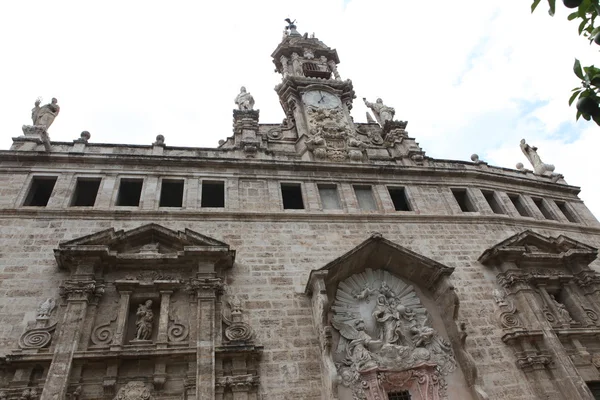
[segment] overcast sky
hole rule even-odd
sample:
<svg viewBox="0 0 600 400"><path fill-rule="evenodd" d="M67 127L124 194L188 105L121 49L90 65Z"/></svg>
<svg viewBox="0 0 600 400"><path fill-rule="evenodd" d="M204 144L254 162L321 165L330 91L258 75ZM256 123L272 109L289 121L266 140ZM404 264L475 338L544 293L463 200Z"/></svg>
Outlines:
<svg viewBox="0 0 600 400"><path fill-rule="evenodd" d="M596 216L600 216L599 162L594 162L600 148L600 128L583 120L575 124L575 109L567 104L571 89L579 84L571 69L575 56L585 64L597 63L598 50L577 36L577 23L566 21L567 10L557 1L557 16L550 18L543 3L535 14L530 14L530 0L432 0L427 2L398 0L144 1L33 1L23 0L0 3L0 92L0 148L9 149L12 137L21 135L21 125L31 123L30 111L37 96L43 97L43 105L56 96L62 111L49 130L52 140L69 141L78 138L82 130L90 131L92 143L152 144L157 134L164 134L167 145L213 147L232 133L233 100L243 84L253 95L263 123L280 122L285 117L273 88L281 80L269 56L281 40L286 17L297 19L298 31L311 33L339 52L341 78L352 79L357 96L352 113L356 122L366 121L363 96L372 101L379 97L396 109L396 118L408 121L408 135L415 137L429 157L466 160L475 152L488 164L513 168L518 161L528 165L518 145L521 138L538 147L543 161L554 164L569 184L582 186L581 196Z"/></svg>

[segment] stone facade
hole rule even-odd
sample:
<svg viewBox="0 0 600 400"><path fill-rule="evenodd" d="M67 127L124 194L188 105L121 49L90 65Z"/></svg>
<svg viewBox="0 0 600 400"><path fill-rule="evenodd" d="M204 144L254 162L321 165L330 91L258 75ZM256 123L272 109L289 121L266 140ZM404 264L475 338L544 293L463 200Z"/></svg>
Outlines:
<svg viewBox="0 0 600 400"><path fill-rule="evenodd" d="M162 136L148 146L91 143L89 132L70 143L50 142L44 125L26 126L9 150L0 153L0 399L230 399L234 400L331 399L512 399L594 399L591 390L600 379L600 264L596 258L600 240L600 225L560 174L492 167L476 158L470 162L431 159L407 133L407 123L378 116L380 123L355 124L350 115L355 95L351 80L341 80L337 52L316 39L300 35L291 21L287 34L272 55L283 82L275 88L287 117L281 124L259 124L259 111L249 106L234 110L233 133L215 149L169 147Z"/></svg>

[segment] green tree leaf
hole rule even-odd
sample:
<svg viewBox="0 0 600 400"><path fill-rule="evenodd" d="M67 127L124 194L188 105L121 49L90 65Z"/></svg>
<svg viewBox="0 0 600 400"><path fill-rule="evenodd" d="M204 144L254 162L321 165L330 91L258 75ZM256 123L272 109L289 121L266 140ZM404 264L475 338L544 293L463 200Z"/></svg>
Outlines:
<svg viewBox="0 0 600 400"><path fill-rule="evenodd" d="M541 0L534 0L531 6L531 12L534 12L536 8L539 4Z"/></svg>
<svg viewBox="0 0 600 400"><path fill-rule="evenodd" d="M577 11L572 13L566 18L570 21L571 21L579 17L579 13Z"/></svg>
<svg viewBox="0 0 600 400"><path fill-rule="evenodd" d="M578 59L575 59L575 62L573 68L575 75L582 80L584 80L584 76L582 70L581 65Z"/></svg>
<svg viewBox="0 0 600 400"><path fill-rule="evenodd" d="M555 0L548 0L549 5L550 9L549 10L549 14L552 16L554 16L555 12Z"/></svg>
<svg viewBox="0 0 600 400"><path fill-rule="evenodd" d="M578 92L574 92L569 100L569 106L571 106L574 101L578 96L580 93L580 91L576 91Z"/></svg>

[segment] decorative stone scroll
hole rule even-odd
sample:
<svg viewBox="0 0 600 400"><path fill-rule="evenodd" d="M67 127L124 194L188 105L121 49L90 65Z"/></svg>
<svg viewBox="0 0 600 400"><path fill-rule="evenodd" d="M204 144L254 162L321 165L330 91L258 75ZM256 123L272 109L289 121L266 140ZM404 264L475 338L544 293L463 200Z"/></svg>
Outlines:
<svg viewBox="0 0 600 400"><path fill-rule="evenodd" d="M55 331L57 323L47 327L35 328L28 330L24 333L23 333L19 339L19 347L22 349L39 349L47 347L51 343L52 337L52 333Z"/></svg>
<svg viewBox="0 0 600 400"><path fill-rule="evenodd" d="M229 295L227 303L228 307L223 313L223 322L226 327L224 331L224 335L227 340L233 342L245 342L250 341L253 337L254 333L250 325L243 321L243 315L242 304L238 297Z"/></svg>
<svg viewBox="0 0 600 400"><path fill-rule="evenodd" d="M106 323L101 324L95 327L92 332L90 339L94 345L102 346L109 345L113 338L114 334L114 330L112 326L117 319L117 315L113 319Z"/></svg>
<svg viewBox="0 0 600 400"><path fill-rule="evenodd" d="M449 342L443 338L432 328L429 316L413 287L384 270L368 270L350 277L339 283L332 308L333 316L331 323L340 335L334 358L343 386L352 387L356 398L361 398L359 384L361 373L374 368L381 370L406 371L425 365L433 365L440 374L445 375L455 370L457 365Z"/></svg>
<svg viewBox="0 0 600 400"><path fill-rule="evenodd" d="M180 323L176 323L174 320L170 319L169 326L167 331L168 341L174 343L181 342L185 341L188 337L189 331L188 327Z"/></svg>

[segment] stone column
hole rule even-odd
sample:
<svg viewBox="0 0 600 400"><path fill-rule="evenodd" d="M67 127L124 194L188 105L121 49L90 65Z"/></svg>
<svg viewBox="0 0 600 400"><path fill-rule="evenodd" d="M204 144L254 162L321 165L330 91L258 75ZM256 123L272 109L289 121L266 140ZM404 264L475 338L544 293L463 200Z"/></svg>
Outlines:
<svg viewBox="0 0 600 400"><path fill-rule="evenodd" d="M340 74L339 74L336 63L332 60L330 60L329 59L328 64L335 78L335 80L341 80Z"/></svg>
<svg viewBox="0 0 600 400"><path fill-rule="evenodd" d="M291 75L302 76L300 58L298 54L297 53L293 53L291 59L292 57L292 71Z"/></svg>
<svg viewBox="0 0 600 400"><path fill-rule="evenodd" d="M170 302L170 298L173 291L169 290L160 290L161 298L160 311L159 320L157 338L157 348L166 348L168 341L168 335L167 335L169 316Z"/></svg>
<svg viewBox="0 0 600 400"><path fill-rule="evenodd" d="M55 336L55 346L53 358L48 371L44 388L39 400L50 400L65 399L73 360L73 354L77 350L87 311L88 303L93 296L100 296L104 290L102 286L97 286L95 280L67 280L61 287L61 293L66 300L67 304L59 330Z"/></svg>
<svg viewBox="0 0 600 400"><path fill-rule="evenodd" d="M280 61L282 65L282 71L283 77L287 77L289 74L288 59L287 57L282 55L280 58Z"/></svg>
<svg viewBox="0 0 600 400"><path fill-rule="evenodd" d="M191 280L189 288L195 292L197 297L197 313L196 346L197 350L196 363L196 399L210 400L215 399L215 365L214 344L215 338L214 334L215 330L215 306L217 295L221 293L223 288L222 279L214 277L196 278Z"/></svg>
<svg viewBox="0 0 600 400"><path fill-rule="evenodd" d="M131 291L120 291L119 312L118 311L117 323L114 336L111 345L111 350L120 350L124 343L125 335L129 313L129 305L130 301Z"/></svg>
<svg viewBox="0 0 600 400"><path fill-rule="evenodd" d="M239 386L235 386L232 388L233 394L233 400L249 400L248 389L249 391L249 385L241 385Z"/></svg>

